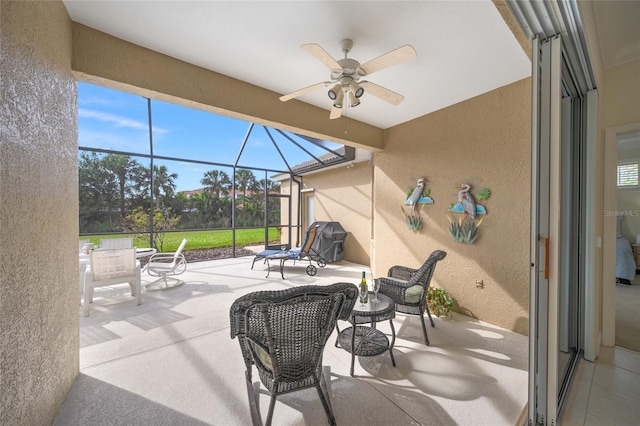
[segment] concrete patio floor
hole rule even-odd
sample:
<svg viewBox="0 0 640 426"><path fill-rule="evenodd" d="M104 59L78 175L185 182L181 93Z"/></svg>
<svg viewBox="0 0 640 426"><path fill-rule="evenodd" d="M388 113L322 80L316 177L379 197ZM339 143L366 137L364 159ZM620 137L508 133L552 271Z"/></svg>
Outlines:
<svg viewBox="0 0 640 426"><path fill-rule="evenodd" d="M143 304L137 307L127 284L96 288L90 317L83 317L80 307L80 374L55 421L55 425L249 425L251 420L244 378L244 366L237 341L229 337L229 307L237 297L253 291L286 288L309 284L325 285L337 282L358 283L363 269L370 275L368 267L348 262L330 263L313 277L306 275L304 262L286 262L284 281L274 265L269 278L265 278L266 266L259 260L251 271L252 257L190 263L182 278L186 284L170 290L143 292ZM337 425L515 425L521 420L527 399L527 337L457 314L452 318L437 318L435 328L428 327L431 347L423 345L419 317L399 314L394 321L397 336L394 351L397 367L392 366L389 354L356 360L355 377L349 376L350 354L333 345L335 332L325 348L324 369ZM327 425L325 414L314 388L278 397L272 422L276 425ZM254 371L254 387L261 389L259 405L265 420L269 398ZM390 326L386 321L377 327L389 334ZM143 273L143 286L154 279Z"/></svg>

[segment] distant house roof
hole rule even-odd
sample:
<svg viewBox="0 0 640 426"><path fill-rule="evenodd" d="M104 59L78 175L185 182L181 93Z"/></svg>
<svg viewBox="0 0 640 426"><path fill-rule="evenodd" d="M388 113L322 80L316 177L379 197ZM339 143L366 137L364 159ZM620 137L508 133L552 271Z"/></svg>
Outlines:
<svg viewBox="0 0 640 426"><path fill-rule="evenodd" d="M179 191L181 192L188 198L196 194L200 194L204 192L205 189L204 188L200 188L200 189L191 190Z"/></svg>
<svg viewBox="0 0 640 426"><path fill-rule="evenodd" d="M301 174L320 169L334 165L352 161L355 159L355 147L342 146L341 147L332 152L328 152L328 153L311 160L292 166L291 171L295 174Z"/></svg>

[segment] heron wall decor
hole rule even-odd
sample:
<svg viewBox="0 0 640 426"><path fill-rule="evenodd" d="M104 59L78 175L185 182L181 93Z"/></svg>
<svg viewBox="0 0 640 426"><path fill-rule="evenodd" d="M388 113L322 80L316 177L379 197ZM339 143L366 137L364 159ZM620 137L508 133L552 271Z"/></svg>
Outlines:
<svg viewBox="0 0 640 426"><path fill-rule="evenodd" d="M484 219L475 220L477 215L486 215L487 212L484 206L476 203L474 195L471 192L472 184L465 183L456 186L459 187L457 203L451 203L449 211L462 214L457 221L452 219L447 213L450 224L449 232L454 241L459 242L473 243L476 239L478 235L478 229ZM491 194L490 190L485 188L477 196L478 200L487 200Z"/></svg>
<svg viewBox="0 0 640 426"><path fill-rule="evenodd" d="M415 188L409 188L406 194L407 196L406 200L401 208L402 213L405 218L406 223L409 230L418 231L422 228L423 222L419 212L418 204L431 204L434 202L430 195L431 191L429 188L425 188L427 182L428 182L426 178L420 176L417 180ZM406 214L404 208L405 204L409 206L410 210L409 214Z"/></svg>

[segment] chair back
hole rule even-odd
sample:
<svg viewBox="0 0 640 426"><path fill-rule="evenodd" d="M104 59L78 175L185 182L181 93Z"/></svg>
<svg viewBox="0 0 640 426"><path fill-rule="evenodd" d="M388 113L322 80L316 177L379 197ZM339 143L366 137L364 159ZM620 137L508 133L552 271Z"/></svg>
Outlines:
<svg viewBox="0 0 640 426"><path fill-rule="evenodd" d="M162 253L156 256L154 256L150 259L150 263L161 259L167 262L167 264L161 267L165 269L172 269L176 267L183 259L186 263L186 260L182 254L182 252L188 240L184 237L181 243L177 250L173 253L173 257L170 253L162 254ZM155 267L159 267L156 264Z"/></svg>
<svg viewBox="0 0 640 426"><path fill-rule="evenodd" d="M127 237L123 238L100 239L100 249L112 249L133 248L133 237Z"/></svg>
<svg viewBox="0 0 640 426"><path fill-rule="evenodd" d="M136 275L136 252L135 248L126 248L124 249L107 249L93 250L90 254L90 270L93 282L112 280L119 278L126 278Z"/></svg>
<svg viewBox="0 0 640 426"><path fill-rule="evenodd" d="M325 344L335 327L337 319L348 319L355 303L358 292L357 286L350 283L338 283L327 286L303 286L282 290L253 292L241 297L234 302L230 309L231 338L238 336L243 356L248 367L255 363L262 378L272 383L291 382L309 377L316 373L320 365Z"/></svg>
<svg viewBox="0 0 640 426"><path fill-rule="evenodd" d="M428 290L433 273L437 262L445 258L447 254L445 251L439 250L435 250L431 254L421 267L413 275L409 281L409 285L419 284L423 286L426 292Z"/></svg>
<svg viewBox="0 0 640 426"><path fill-rule="evenodd" d="M185 238L184 237L180 245L177 250L174 254L174 260L176 261L179 259L182 252L187 242L187 239Z"/></svg>
<svg viewBox="0 0 640 426"><path fill-rule="evenodd" d="M87 239L82 239L78 241L78 251L80 252L85 245L89 244L89 240Z"/></svg>
<svg viewBox="0 0 640 426"><path fill-rule="evenodd" d="M299 257L302 258L306 257L309 253L316 237L318 226L319 225L315 225L308 228L306 232L305 239L301 248L300 252Z"/></svg>

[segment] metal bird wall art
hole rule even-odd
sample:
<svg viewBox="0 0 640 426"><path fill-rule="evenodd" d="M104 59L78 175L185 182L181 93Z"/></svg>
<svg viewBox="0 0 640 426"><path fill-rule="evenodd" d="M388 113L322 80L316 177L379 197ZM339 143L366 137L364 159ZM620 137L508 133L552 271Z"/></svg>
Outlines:
<svg viewBox="0 0 640 426"><path fill-rule="evenodd" d="M462 207L465 213L469 219L474 220L476 215L476 205L473 196L470 191L471 187L469 184L462 184L461 187L462 188L458 193L458 202Z"/></svg>
<svg viewBox="0 0 640 426"><path fill-rule="evenodd" d="M457 203L452 203L448 211L463 214L458 220L453 220L448 214L447 216L450 222L450 235L454 241L459 242L473 243L476 239L478 235L478 229L484 219L481 219L476 222L476 215L486 215L486 210L484 206L476 203L475 198L471 191L472 185L467 183L456 186L460 189L457 195ZM476 197L480 200L485 200L489 198L491 192L487 189L483 189Z"/></svg>
<svg viewBox="0 0 640 426"><path fill-rule="evenodd" d="M407 191L407 197L404 205L410 205L410 211L408 215L405 212L404 208L401 209L406 221L408 229L415 231L421 230L422 224L422 218L419 213L418 206L420 204L429 204L433 203L433 199L430 196L430 189L425 188L427 182L428 182L426 178L421 177L417 179L416 187Z"/></svg>

